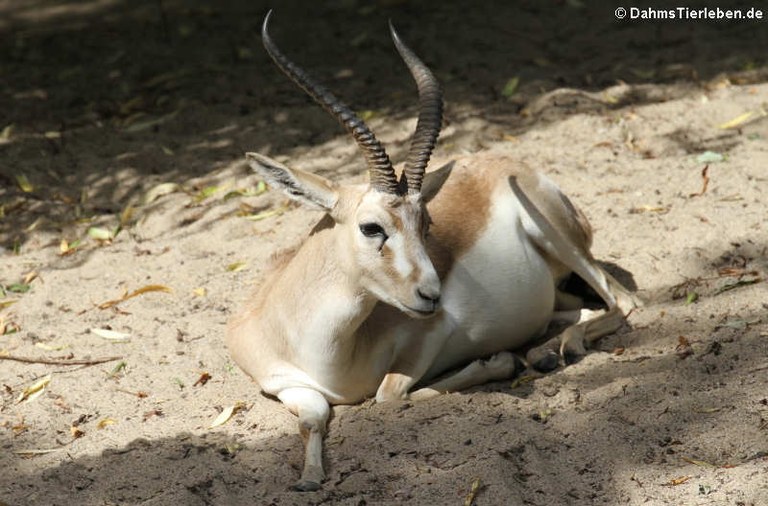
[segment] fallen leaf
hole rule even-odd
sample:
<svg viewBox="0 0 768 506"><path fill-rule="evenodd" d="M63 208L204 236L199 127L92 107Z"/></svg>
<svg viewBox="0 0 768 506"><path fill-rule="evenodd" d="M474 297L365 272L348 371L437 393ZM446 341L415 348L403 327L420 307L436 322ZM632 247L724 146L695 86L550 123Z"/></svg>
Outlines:
<svg viewBox="0 0 768 506"><path fill-rule="evenodd" d="M697 156L697 162L702 163L716 163L724 161L725 157L720 153L715 152L711 151L705 151Z"/></svg>
<svg viewBox="0 0 768 506"><path fill-rule="evenodd" d="M17 423L11 426L11 430L12 430L15 436L17 436L29 430L30 426L24 423L24 418L20 416L20 421Z"/></svg>
<svg viewBox="0 0 768 506"><path fill-rule="evenodd" d="M172 289L163 285L147 285L121 297L122 298L107 301L96 306L100 309L107 309L134 297L151 292L162 292L171 293Z"/></svg>
<svg viewBox="0 0 768 506"><path fill-rule="evenodd" d="M54 448L50 449L35 449L17 450L12 453L19 455L29 455L29 456L46 454L60 451L64 448Z"/></svg>
<svg viewBox="0 0 768 506"><path fill-rule="evenodd" d="M680 359L684 359L693 354L694 353L691 345L687 338L683 336L679 336L678 340L678 344L675 349L675 352Z"/></svg>
<svg viewBox="0 0 768 506"><path fill-rule="evenodd" d="M691 476L679 476L681 477L674 478L667 482L661 485L666 486L678 486L687 482L691 479Z"/></svg>
<svg viewBox="0 0 768 506"><path fill-rule="evenodd" d="M288 209L285 207L282 207L274 209L266 210L258 213L245 216L245 219L252 221L260 221L274 216L278 216L284 213Z"/></svg>
<svg viewBox="0 0 768 506"><path fill-rule="evenodd" d="M743 286L747 286L751 285L756 284L762 281L762 277L755 277L757 278L739 280L733 283L729 283L722 286L715 291L713 295L718 295L723 293Z"/></svg>
<svg viewBox="0 0 768 506"><path fill-rule="evenodd" d="M522 385L526 384L535 380L535 377L530 375L525 375L527 376L520 376L513 381L510 388L516 388Z"/></svg>
<svg viewBox="0 0 768 506"><path fill-rule="evenodd" d="M101 430L105 428L110 425L113 425L117 423L117 421L111 418L107 417L100 420L97 424L97 428Z"/></svg>
<svg viewBox="0 0 768 506"><path fill-rule="evenodd" d="M147 205L155 200L160 197L166 195L179 191L180 187L177 183L162 183L152 188L143 196L142 203L143 205Z"/></svg>
<svg viewBox="0 0 768 506"><path fill-rule="evenodd" d="M81 243L79 239L69 243L66 239L62 239L60 246L60 256L66 256L72 254L80 247Z"/></svg>
<svg viewBox="0 0 768 506"><path fill-rule="evenodd" d="M753 110L742 114L733 119L719 125L719 129L729 129L737 127L751 119L754 114Z"/></svg>
<svg viewBox="0 0 768 506"><path fill-rule="evenodd" d="M143 414L143 421L147 421L148 419L156 416L159 417L163 417L164 415L163 411L159 408L155 408L155 409L148 411Z"/></svg>
<svg viewBox="0 0 768 506"><path fill-rule="evenodd" d="M711 407L709 408L695 408L693 411L697 413L708 414L715 413L720 411L723 409L720 407Z"/></svg>
<svg viewBox="0 0 768 506"><path fill-rule="evenodd" d="M480 478L476 478L473 482L471 486L470 490L466 497L464 502L464 506L471 506L474 502L476 495L479 490L481 486L481 482Z"/></svg>
<svg viewBox="0 0 768 506"><path fill-rule="evenodd" d="M208 186L201 189L192 199L196 202L200 202L212 196L216 193L222 189L217 186Z"/></svg>
<svg viewBox="0 0 768 506"><path fill-rule="evenodd" d="M85 435L85 432L79 428L75 426L71 426L70 428L70 432L73 439L77 439Z"/></svg>
<svg viewBox="0 0 768 506"><path fill-rule="evenodd" d="M226 270L230 272L237 272L244 269L247 265L246 262L240 261L229 264L229 265L226 266Z"/></svg>
<svg viewBox="0 0 768 506"><path fill-rule="evenodd" d="M26 293L31 289L31 285L24 283L16 283L9 285L5 286L5 290L12 293Z"/></svg>
<svg viewBox="0 0 768 506"><path fill-rule="evenodd" d="M517 92L519 86L520 80L519 76L515 76L509 79L508 79L501 91L501 95L509 99Z"/></svg>
<svg viewBox="0 0 768 506"><path fill-rule="evenodd" d="M30 271L24 276L23 283L25 284L29 284L34 280L39 278L39 274L35 271Z"/></svg>
<svg viewBox="0 0 768 506"><path fill-rule="evenodd" d="M120 361L108 374L109 379L110 378L114 378L122 371L127 367L127 362L123 361Z"/></svg>
<svg viewBox="0 0 768 506"><path fill-rule="evenodd" d="M199 287L192 290L193 294L198 297L202 297L206 296L207 292L206 288L202 287Z"/></svg>
<svg viewBox="0 0 768 506"><path fill-rule="evenodd" d="M701 467L718 467L713 464L702 460L693 459L688 457L681 457L682 460L691 464Z"/></svg>
<svg viewBox="0 0 768 506"><path fill-rule="evenodd" d="M92 238L101 241L107 241L112 240L113 236L112 232L104 228L100 227L90 227L87 231L87 235Z"/></svg>
<svg viewBox="0 0 768 506"><path fill-rule="evenodd" d="M193 385L194 386L204 386L212 377L209 373L205 372L203 372L198 379Z"/></svg>
<svg viewBox="0 0 768 506"><path fill-rule="evenodd" d="M59 351L70 347L70 345L66 344L55 345L51 345L47 343L39 342L38 342L34 344L37 347L47 351Z"/></svg>
<svg viewBox="0 0 768 506"><path fill-rule="evenodd" d="M130 341L131 335L126 333L117 332L110 329L96 328L91 328L90 332L98 336L113 342L126 342Z"/></svg>
<svg viewBox="0 0 768 506"><path fill-rule="evenodd" d="M665 214L669 212L672 206L658 206L644 205L639 207L634 207L629 210L629 214L638 214L647 212L651 212Z"/></svg>
<svg viewBox="0 0 768 506"><path fill-rule="evenodd" d="M7 143L10 139L13 132L14 126L13 124L9 124L4 127L0 133L0 143Z"/></svg>
<svg viewBox="0 0 768 506"><path fill-rule="evenodd" d="M46 387L51 381L52 377L50 373L44 377L40 379L28 387L22 392L17 400L17 403L24 402L24 401L29 402L40 396L44 391Z"/></svg>
<svg viewBox="0 0 768 506"><path fill-rule="evenodd" d="M30 193L34 191L34 186L30 182L26 175L22 174L17 174L15 177L18 185L21 190L26 193Z"/></svg>
<svg viewBox="0 0 768 506"><path fill-rule="evenodd" d="M691 197L701 196L706 193L708 186L710 180L708 174L709 165L708 164L702 169L701 176L703 181L702 185L702 189L697 193L692 193L688 196Z"/></svg>
<svg viewBox="0 0 768 506"><path fill-rule="evenodd" d="M238 402L233 405L227 407L223 409L210 425L209 428L214 428L224 424L229 421L229 420L234 414L245 406L245 403L241 402Z"/></svg>
<svg viewBox="0 0 768 506"><path fill-rule="evenodd" d="M0 301L0 309L4 309L17 302L18 302L18 299L10 299L8 300Z"/></svg>
<svg viewBox="0 0 768 506"><path fill-rule="evenodd" d="M153 128L171 120L178 114L179 109L168 114L158 117L151 117L147 119L138 120L136 118L146 116L142 113L129 117L123 123L123 132L134 133L139 132Z"/></svg>

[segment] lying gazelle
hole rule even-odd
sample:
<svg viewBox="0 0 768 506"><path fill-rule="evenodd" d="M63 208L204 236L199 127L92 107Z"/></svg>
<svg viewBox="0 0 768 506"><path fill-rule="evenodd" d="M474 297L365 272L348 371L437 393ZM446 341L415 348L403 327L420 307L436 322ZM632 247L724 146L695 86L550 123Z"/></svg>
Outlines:
<svg viewBox="0 0 768 506"><path fill-rule="evenodd" d="M399 179L382 145L359 117L282 54L268 34L269 13L261 29L265 49L284 73L347 128L365 155L371 180L368 185L340 185L253 152L246 154L251 167L274 187L283 189L290 197L326 212L299 249L273 266L273 273L228 328L227 343L235 362L260 385L263 392L276 396L299 418L299 429L305 443L305 465L296 490L317 490L323 480L322 444L331 405L356 403L375 394L376 401L426 397L512 376L521 365L510 351L536 342L551 323L570 317L571 326L551 340L528 352L527 359L536 368L550 370L558 366L559 353L567 358L583 354L587 344L618 329L634 303L633 296L599 266L590 253L591 229L585 217L549 179L504 157L485 154L453 159L432 173L425 170L442 123L442 92L432 73L390 27L395 46L418 84L420 116L408 156ZM573 273L597 293L607 308L603 313L580 311L582 300L559 289Z"/></svg>

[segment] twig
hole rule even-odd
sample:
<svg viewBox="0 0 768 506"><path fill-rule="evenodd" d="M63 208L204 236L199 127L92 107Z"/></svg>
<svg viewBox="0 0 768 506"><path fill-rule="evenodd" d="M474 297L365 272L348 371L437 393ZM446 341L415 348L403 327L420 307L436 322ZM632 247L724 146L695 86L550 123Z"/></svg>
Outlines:
<svg viewBox="0 0 768 506"><path fill-rule="evenodd" d="M82 365L88 366L89 365L95 365L112 361L119 360L123 358L118 356L94 359L68 360L43 359L6 355L0 355L0 360L9 360L26 363L35 364L41 364L67 366Z"/></svg>

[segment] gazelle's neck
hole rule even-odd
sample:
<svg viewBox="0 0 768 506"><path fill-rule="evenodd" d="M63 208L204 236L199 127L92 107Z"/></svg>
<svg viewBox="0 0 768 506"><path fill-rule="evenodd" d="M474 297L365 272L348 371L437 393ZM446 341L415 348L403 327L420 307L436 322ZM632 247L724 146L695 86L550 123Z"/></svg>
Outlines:
<svg viewBox="0 0 768 506"><path fill-rule="evenodd" d="M347 240L343 235L343 226L332 225L328 227L318 227L313 235L309 237L282 273L277 288L279 292L269 295L276 300L293 300L291 304L286 305L286 314L281 315L286 323L284 330L295 335L286 335L297 357L304 363L315 363L333 367L332 362L348 360L354 352L356 331L370 314L378 300L360 285L360 276L350 269L351 262Z"/></svg>

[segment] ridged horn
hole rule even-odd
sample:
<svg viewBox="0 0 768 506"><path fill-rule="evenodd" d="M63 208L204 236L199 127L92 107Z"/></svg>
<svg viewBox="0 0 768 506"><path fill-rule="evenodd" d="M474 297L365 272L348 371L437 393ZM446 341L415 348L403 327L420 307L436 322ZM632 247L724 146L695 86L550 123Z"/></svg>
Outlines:
<svg viewBox="0 0 768 506"><path fill-rule="evenodd" d="M419 113L416 130L413 137L401 179L405 179L408 193L420 193L423 177L432 152L434 148L442 126L443 101L441 87L431 71L400 38L390 20L389 25L393 41L397 49L417 84L419 96Z"/></svg>
<svg viewBox="0 0 768 506"><path fill-rule="evenodd" d="M343 125L352 136L364 154L368 166L371 187L379 191L394 194L398 194L398 181L390 160L384 148L362 119L357 116L350 108L312 78L303 70L285 56L277 47L268 32L268 24L272 11L270 10L265 17L262 27L262 41L267 52L278 67L297 85Z"/></svg>

